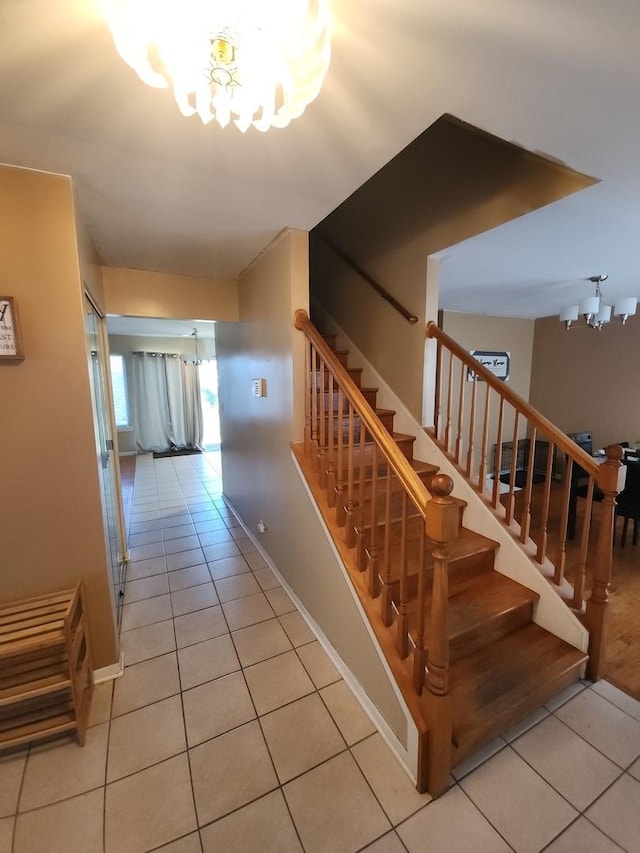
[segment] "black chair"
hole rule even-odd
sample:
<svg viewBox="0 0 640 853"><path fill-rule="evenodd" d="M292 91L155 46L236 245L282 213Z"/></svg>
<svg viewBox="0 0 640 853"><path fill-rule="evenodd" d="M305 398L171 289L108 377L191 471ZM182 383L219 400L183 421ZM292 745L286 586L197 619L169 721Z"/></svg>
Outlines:
<svg viewBox="0 0 640 853"><path fill-rule="evenodd" d="M577 506L577 497L586 498L588 493L589 475L580 465L574 462L571 471L571 481L569 499L567 533L568 540L575 538ZM592 434L588 432L566 434L570 438L591 456L593 456L593 447ZM594 486L593 497L593 502L602 502L604 495L600 489Z"/></svg>
<svg viewBox="0 0 640 853"><path fill-rule="evenodd" d="M625 488L619 493L616 503L615 513L616 519L620 516L624 519L621 538L621 547L625 546L629 520L634 521L632 540L633 545L638 545L638 539L640 516L640 460L628 459L626 469Z"/></svg>

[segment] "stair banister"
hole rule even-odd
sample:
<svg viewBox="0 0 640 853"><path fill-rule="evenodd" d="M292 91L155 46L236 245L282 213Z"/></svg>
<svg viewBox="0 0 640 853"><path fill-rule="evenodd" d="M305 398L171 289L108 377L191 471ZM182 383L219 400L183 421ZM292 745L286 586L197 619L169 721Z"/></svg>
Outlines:
<svg viewBox="0 0 640 853"><path fill-rule="evenodd" d="M297 443L292 448L347 572L413 719L417 735L416 788L436 796L447 791L451 770L483 742L511 725L579 677L587 655L539 627L533 622L533 607L539 595L495 572L494 552L498 544L462 526L463 501L452 498L453 479L436 473L437 466L414 459L411 436L394 433L390 410L374 409L377 389L360 388L361 368L348 367L344 352L334 355L332 337L323 338L303 311L297 311L294 324L307 338L309 355L306 395L312 403L307 407L306 454ZM449 457L463 474L476 471L472 445L479 372L472 389L464 385L456 363L456 394L450 397ZM604 470L596 473L607 497L605 514L611 523L601 537L600 551L610 553L616 482L612 471L620 465L613 450ZM606 627L606 602L611 565L597 575L588 617L601 638ZM556 443L549 439L546 477L550 482ZM579 455L580 448L565 441L570 460ZM513 427L513 445L520 446L518 417ZM526 483L527 514L530 510L531 482ZM592 657L598 660L597 638L592 639ZM470 407L461 418L455 407L465 408L471 396ZM333 444L335 393L337 442ZM533 451L529 446L529 470L533 472ZM515 489L515 478L511 470L508 488ZM482 455L486 469L486 429ZM513 496L509 496L509 515L513 515ZM500 396L500 414L508 404ZM513 673L523 673L513 685ZM535 424L528 434L536 436ZM537 650L530 661L530 648Z"/></svg>
<svg viewBox="0 0 640 853"><path fill-rule="evenodd" d="M445 792L448 786L451 759L450 750L452 735L450 701L448 697L449 687L448 571L449 545L458 534L459 523L457 509L450 499L453 486L453 480L446 475L437 475L432 482L433 497L425 527L426 534L434 543L432 601L429 623L429 634L427 660L427 721L429 732L429 757L427 771L427 788L434 796Z"/></svg>
<svg viewBox="0 0 640 853"><path fill-rule="evenodd" d="M525 544L530 533L532 478L536 440L541 435L549 439L545 472L546 487L542 497L541 512L541 525L535 556L537 562L542 566L548 558L550 487L553 476L554 449L559 448L567 457L561 509L559 549L554 558L554 582L559 586L563 584L568 530L568 510L573 466L578 465L589 478L577 572L571 604L578 613L583 613L585 580L589 547L592 501L596 483L603 495L595 558L591 566L593 582L584 620L590 632L588 675L595 680L605 674L608 592L611 580L615 507L623 451L618 445L606 447L606 461L601 465L575 442L496 376L431 321L426 325L426 336L438 340L438 367L436 413L441 411L440 398L446 400L446 425L436 423L434 438L472 482L470 453L464 465L461 445L451 446L452 422L462 422L463 412L453 411L453 359L458 359L461 364L461 376L467 369L486 383L485 411L482 426L482 449L478 480L472 484L482 493L488 472L486 459L489 404L489 389L497 395L499 402L498 425L494 475L501 471L503 410L506 402L515 412L506 518L507 523L513 522L515 476L514 461L517 455L518 423L524 417L529 431L528 475L524 491L524 504L520 524L520 541ZM494 477L491 505L496 509L500 502L498 475ZM442 385L445 349L449 353L448 388ZM460 405L464 406L464 394L460 392ZM444 443L439 437L444 432Z"/></svg>
<svg viewBox="0 0 640 853"><path fill-rule="evenodd" d="M502 380L497 379L495 375L469 354L466 350L439 328L434 321L429 321L426 326L426 336L437 340L474 372L478 374L503 399L524 415L527 420L535 425L540 432L544 432L551 437L555 445L574 460L586 471L597 478L599 466L597 462L554 424L516 393Z"/></svg>
<svg viewBox="0 0 640 853"><path fill-rule="evenodd" d="M598 480L599 487L604 494L602 504L603 508L597 546L597 556L594 564L591 595L587 602L586 613L586 622L590 632L589 659L586 672L591 679L597 680L603 676L606 659L606 645L609 616L608 607L608 593L612 575L612 554L615 516L615 501L618 491L618 476L623 455L622 447L615 445L611 445L606 448L606 461L601 465Z"/></svg>
<svg viewBox="0 0 640 853"><path fill-rule="evenodd" d="M400 314L405 319L412 325L419 323L419 317L409 311L384 288L370 275L357 264L353 259L325 237L321 236L316 233L316 236L338 257Z"/></svg>
<svg viewBox="0 0 640 853"><path fill-rule="evenodd" d="M322 353L323 361L338 380L343 389L344 394L350 402L359 412L367 432L371 435L376 443L385 450L385 455L396 476L402 481L409 497L424 518L426 511L426 506L430 499L429 492L415 472L402 452L392 440L390 435L378 419L368 403L343 366L336 357L328 348L324 340L313 325L304 309L297 309L294 316L295 328L303 332L318 351Z"/></svg>

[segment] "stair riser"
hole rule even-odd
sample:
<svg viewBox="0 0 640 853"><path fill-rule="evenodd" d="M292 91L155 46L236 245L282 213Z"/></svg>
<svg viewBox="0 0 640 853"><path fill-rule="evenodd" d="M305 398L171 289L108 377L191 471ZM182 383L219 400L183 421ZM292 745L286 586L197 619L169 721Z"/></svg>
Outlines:
<svg viewBox="0 0 640 853"><path fill-rule="evenodd" d="M365 511L365 517L367 517L366 512L370 513L370 502L372 494L372 482L367 475L371 470L365 473L363 497L365 504L369 509ZM377 482L376 489L376 499L380 508L380 501L386 501L386 478L380 477ZM434 472L417 472L418 476L428 490L435 475ZM391 491L394 496L402 493L402 486L396 478L393 478L391 484ZM354 492L359 500L360 494L359 479L356 472L354 483Z"/></svg>
<svg viewBox="0 0 640 853"><path fill-rule="evenodd" d="M338 351L332 348L333 356L345 367L349 366L348 365L348 351ZM316 358L316 366L319 370L321 367L321 358L317 353Z"/></svg>
<svg viewBox="0 0 640 853"><path fill-rule="evenodd" d="M390 530L391 546L395 547L400 545L402 530L401 514L402 510L402 494L392 495L391 510L392 517ZM417 541L424 531L424 522L421 516L409 500L407 506L407 538L414 541L417 554ZM362 519L357 513L358 529L370 541L371 527L370 523L371 513L371 501L365 501L362 513ZM379 521L377 526L379 542L383 540L386 532L386 525L384 521L386 502L386 495L377 495L377 513ZM358 493L354 489L354 502L357 506ZM459 525L462 521L462 508L460 508L459 519Z"/></svg>
<svg viewBox="0 0 640 853"><path fill-rule="evenodd" d="M377 489L378 495L384 493L386 489L386 485L387 467L386 463L379 463L377 467L378 480ZM415 471L427 488L429 487L433 478L438 470L427 470L425 471ZM374 470L372 464L365 464L362 468L363 474L365 481L365 487L370 489L370 485ZM353 472L354 482L356 489L360 478L360 466L356 458ZM391 480L393 492L397 492L402 490L399 480L392 474ZM337 470L337 448L334 448L334 469Z"/></svg>
<svg viewBox="0 0 640 853"><path fill-rule="evenodd" d="M329 372L325 370L326 371L317 371L315 374L315 388L320 389L329 390ZM347 372L352 380L359 388L361 384L362 368L347 368ZM311 384L313 388L313 382Z"/></svg>
<svg viewBox="0 0 640 853"><path fill-rule="evenodd" d="M343 437L343 444L345 447L348 443L350 426L349 417L344 415L341 417L337 416L333 418L334 447L341 429ZM393 428L394 414L390 412L381 412L377 415L388 432L393 433ZM361 420L359 416L353 416L353 440L354 444L359 446L360 436ZM326 436L329 431L329 416L324 417L324 431ZM371 441L372 438L369 432L365 429L365 441Z"/></svg>
<svg viewBox="0 0 640 853"><path fill-rule="evenodd" d="M373 458L373 443L367 443L364 448L362 459L361 459L359 446L353 451L354 471L354 476L357 477L361 461L365 471L370 469ZM405 457L411 462L413 459L413 454L414 438L396 440L396 444ZM348 447L343 445L343 454L345 481L346 482L348 452ZM337 472L338 464L338 453L337 446L334 450L334 466ZM378 459L380 455L378 451Z"/></svg>
<svg viewBox="0 0 640 853"><path fill-rule="evenodd" d="M526 701L519 701L517 707L510 709L509 715L496 715L490 725L485 725L478 732L472 733L466 737L463 743L457 743L454 730L454 743L452 744L451 765L453 769L493 738L503 733L517 724L557 695L572 685L576 683L579 677L582 664L577 664L561 674L539 686L529 694Z"/></svg>
<svg viewBox="0 0 640 853"><path fill-rule="evenodd" d="M448 575L450 587L469 580L485 572L493 571L494 551L486 551L477 553L450 560L448 567ZM408 568L408 600L412 601L418 596L418 568L410 562ZM392 600L398 603L400 591L400 580L394 579L390 584ZM432 581L432 558L427 559L427 570L425 579L427 591L431 589ZM427 543L427 549L434 546Z"/></svg>
<svg viewBox="0 0 640 853"><path fill-rule="evenodd" d="M483 648L499 640L518 628L523 627L533 619L533 603L528 603L502 614L478 627L466 632L462 635L452 639L450 645L450 662L452 663L478 649Z"/></svg>
<svg viewBox="0 0 640 853"><path fill-rule="evenodd" d="M324 391L324 412L327 413L331 407L334 414L337 414L339 409L339 396L337 391ZM361 387L361 391L365 399L375 411L376 406L377 394L377 389L371 388ZM343 413L348 414L349 406L349 400L343 395L342 405Z"/></svg>

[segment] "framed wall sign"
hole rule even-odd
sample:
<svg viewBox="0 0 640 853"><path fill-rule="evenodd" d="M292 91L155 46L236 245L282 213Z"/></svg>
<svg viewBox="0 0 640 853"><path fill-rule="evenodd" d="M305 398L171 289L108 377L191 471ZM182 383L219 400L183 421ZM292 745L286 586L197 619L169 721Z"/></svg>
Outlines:
<svg viewBox="0 0 640 853"><path fill-rule="evenodd" d="M470 354L499 379L506 381L508 380L510 371L510 353L503 351L485 351L471 350ZM467 374L467 380L473 381L473 371L469 368ZM481 376L477 377L481 382Z"/></svg>
<svg viewBox="0 0 640 853"><path fill-rule="evenodd" d="M4 297L0 296L0 362L5 361L20 361L24 359L20 330L16 305L13 297Z"/></svg>

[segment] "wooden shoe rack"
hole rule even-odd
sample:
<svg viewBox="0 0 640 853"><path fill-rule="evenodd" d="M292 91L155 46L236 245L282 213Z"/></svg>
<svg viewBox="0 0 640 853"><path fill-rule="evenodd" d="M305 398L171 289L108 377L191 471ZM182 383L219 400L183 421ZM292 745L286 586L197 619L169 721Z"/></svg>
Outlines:
<svg viewBox="0 0 640 853"><path fill-rule="evenodd" d="M80 745L84 745L93 687L93 678L83 586L79 581L75 589L0 606L0 749L27 743L74 730Z"/></svg>

